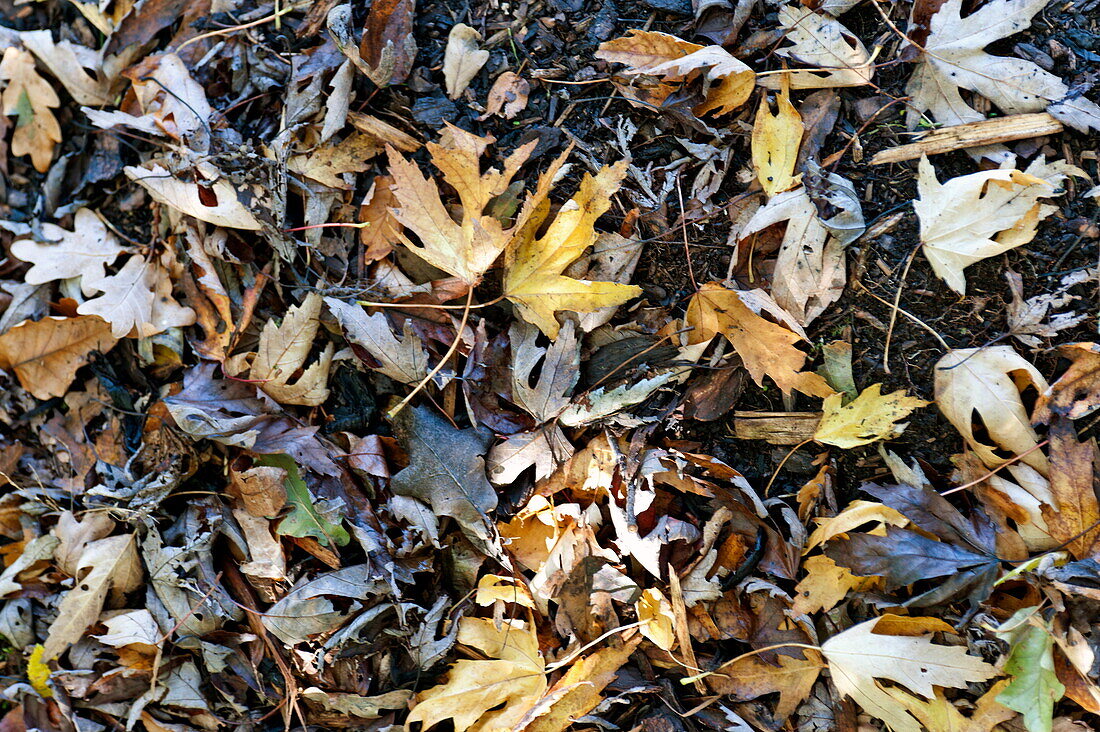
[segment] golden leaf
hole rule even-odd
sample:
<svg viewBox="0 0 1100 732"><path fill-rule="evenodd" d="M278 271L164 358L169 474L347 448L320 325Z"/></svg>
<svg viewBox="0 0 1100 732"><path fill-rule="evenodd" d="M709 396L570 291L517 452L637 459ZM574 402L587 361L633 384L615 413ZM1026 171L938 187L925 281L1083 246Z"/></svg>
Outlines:
<svg viewBox="0 0 1100 732"><path fill-rule="evenodd" d="M917 409L930 403L918 398L905 396L903 389L885 395L881 394L881 384L874 384L863 390L856 399L846 405L841 405L842 395L834 394L825 399L823 405L824 414L813 438L819 442L848 449L897 436L907 425L896 423Z"/></svg>
<svg viewBox="0 0 1100 732"><path fill-rule="evenodd" d="M0 78L9 81L2 95L3 114L19 116L11 143L11 154L18 156L29 154L36 170L43 173L49 170L55 145L62 140L60 126L51 109L59 106L60 100L53 88L36 70L33 56L29 52L11 46L5 50L0 65Z"/></svg>
<svg viewBox="0 0 1100 732"><path fill-rule="evenodd" d="M77 370L88 362L89 355L95 351L106 353L117 343L108 324L98 316L81 316L72 318L48 317L38 321L24 321L0 336L0 368L14 370L20 384L38 399L46 399L64 396L75 377Z"/></svg>
<svg viewBox="0 0 1100 732"><path fill-rule="evenodd" d="M771 115L766 95L761 101L752 132L751 147L753 164L762 187L769 197L797 185L800 176L793 174L804 129L800 115L790 101L786 88L778 97L776 115Z"/></svg>

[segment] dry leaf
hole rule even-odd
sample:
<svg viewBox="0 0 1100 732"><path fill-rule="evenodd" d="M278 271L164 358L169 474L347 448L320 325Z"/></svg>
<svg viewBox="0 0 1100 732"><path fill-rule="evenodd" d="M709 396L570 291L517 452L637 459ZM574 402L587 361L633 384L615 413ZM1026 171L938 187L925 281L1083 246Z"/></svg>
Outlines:
<svg viewBox="0 0 1100 732"><path fill-rule="evenodd" d="M332 188L340 190L353 190L355 174L363 172L372 168L371 158L383 152L383 148L373 137L360 133L354 133L341 141L330 141L313 149L307 153L293 156L287 161L288 169Z"/></svg>
<svg viewBox="0 0 1100 732"><path fill-rule="evenodd" d="M420 693L405 724L421 722L425 730L442 721L452 720L456 732L488 732L511 728L532 708L547 689L544 662L539 651L539 644L533 628L518 620L503 620L499 626L489 619L465 617L460 619L457 642L476 649L489 660L460 660L451 666L446 682ZM490 711L504 703L503 709Z"/></svg>
<svg viewBox="0 0 1100 732"><path fill-rule="evenodd" d="M74 215L73 231L68 231L54 224L46 223L42 225L42 232L47 241L41 242L30 239L21 239L12 244L11 253L18 258L33 265L24 277L28 284L38 284L81 276L81 284L85 295L96 291L88 286L104 277L105 267L114 261L124 248L95 213L86 208L79 208Z"/></svg>
<svg viewBox="0 0 1100 732"><path fill-rule="evenodd" d="M482 39L481 34L469 26L459 23L452 28L449 34L444 59L443 68L447 93L451 99L456 99L461 95L488 60L490 55L488 51L480 49L479 44Z"/></svg>
<svg viewBox="0 0 1100 732"><path fill-rule="evenodd" d="M420 382L428 373L429 365L422 341L412 328L411 323L406 320L402 337L397 337L391 330L387 316L382 313L369 314L359 305L346 303L336 298L328 297L324 302L340 324L349 342L365 350L380 364L375 369L400 383L413 384Z"/></svg>
<svg viewBox="0 0 1100 732"><path fill-rule="evenodd" d="M1100 345L1084 342L1064 345L1057 348L1060 355L1070 360L1069 368L1056 382L1043 391L1035 410L1035 421L1044 424L1049 424L1054 414L1065 416L1074 420L1081 419L1100 407Z"/></svg>
<svg viewBox="0 0 1100 732"><path fill-rule="evenodd" d="M801 177L794 174L798 153L804 130L800 115L791 102L785 89L776 99L777 109L775 116L771 114L766 94L762 99L753 128L751 142L752 158L757 177L766 194L771 197L796 185Z"/></svg>
<svg viewBox="0 0 1100 732"><path fill-rule="evenodd" d="M512 119L526 108L530 91L530 84L524 78L513 72L507 71L499 76L490 89L485 112L479 119L484 120L493 115L499 115L507 119Z"/></svg>
<svg viewBox="0 0 1100 732"><path fill-rule="evenodd" d="M392 189L394 181L390 176L376 176L364 200L359 212L359 222L368 224L360 230L359 239L363 249L362 257L365 262L377 261L387 256L393 249L394 245L400 241L400 227L390 209L398 204Z"/></svg>
<svg viewBox="0 0 1100 732"><path fill-rule="evenodd" d="M1047 5L1043 0L993 0L963 17L963 0L946 0L931 19L929 35L923 44L921 59L906 89L912 100L910 108L910 126L914 126L922 112L930 112L939 124L954 125L982 120L986 116L965 102L960 93L961 88L981 94L1007 114L1039 112L1054 104L1049 111L1064 122L1081 130L1100 127L1100 107L1084 98L1066 99L1071 91L1062 80L1031 62L1016 58L989 55L982 50L986 45L1026 29L1033 17Z"/></svg>
<svg viewBox="0 0 1100 732"><path fill-rule="evenodd" d="M858 500L852 502L840 513L832 517L814 519L818 525L807 540L805 552L831 539L848 532L866 523L874 521L896 526L905 526L909 520L898 511L881 503Z"/></svg>
<svg viewBox="0 0 1100 732"><path fill-rule="evenodd" d="M1097 553L1097 543L1100 538L1100 506L1094 488L1094 474L1098 459L1095 441L1090 439L1082 443L1071 422L1061 417L1051 423L1049 432L1050 446L1050 503L1041 508L1046 527L1059 548L1064 547L1076 559L1092 559Z"/></svg>
<svg viewBox="0 0 1100 732"><path fill-rule="evenodd" d="M315 292L310 292L301 305L290 307L281 323L270 320L261 332L258 349L251 363L249 378L258 382L262 390L280 403L317 406L326 400L329 393L327 383L334 347L330 342L315 362L306 367L312 345L318 331L322 297ZM297 372L302 369L302 373L292 382Z"/></svg>
<svg viewBox="0 0 1100 732"><path fill-rule="evenodd" d="M923 157L919 165L918 191L921 198L913 202L920 221L923 250L937 275L958 293L965 294L966 283L963 271L969 265L1026 243L1034 236L1036 223L1056 211L1055 207L1038 203L1039 199L1062 194L1058 187L1064 178L1077 172L1076 167L1057 162L1048 164L1040 157L1023 172L1011 169L985 171L957 177L940 184L928 159Z"/></svg>
<svg viewBox="0 0 1100 732"><path fill-rule="evenodd" d="M172 283L168 270L157 262L136 255L130 257L118 273L92 281L83 280L82 285L101 294L81 304L76 311L82 315L97 315L110 324L113 337L120 338L130 335L145 338L175 327L183 327L195 323L195 312L189 308L179 305L172 296Z"/></svg>
<svg viewBox="0 0 1100 732"><path fill-rule="evenodd" d="M359 53L369 77L379 88L404 83L411 72L417 51L414 29L416 0L377 0L371 4L359 46Z"/></svg>
<svg viewBox="0 0 1100 732"><path fill-rule="evenodd" d="M793 390L813 396L827 396L834 392L817 373L802 371L807 355L794 346L803 339L793 331L763 318L745 304L739 292L727 289L716 283L709 283L702 286L689 304L686 316L686 324L694 329L689 335L690 342L697 343L708 340L720 334L727 338L741 357L748 371L757 384L763 385L763 376L769 376L785 394Z"/></svg>
<svg viewBox="0 0 1100 732"><path fill-rule="evenodd" d="M237 190L230 182L218 175L211 165L200 164L196 169L202 172L201 188L199 182L187 181L174 176L155 161L141 166L129 166L123 169L129 178L144 187L156 201L198 219L218 226L248 230L258 230L262 228L261 223L239 199Z"/></svg>
<svg viewBox="0 0 1100 732"><path fill-rule="evenodd" d="M887 688L888 692L922 723L925 729L941 732L994 732L1002 722L1006 722L1017 716L1016 712L999 703L996 698L1008 684L1008 680L1001 680L996 683L979 699L969 716L963 715L956 706L949 701L941 690L936 688L934 698L927 700L909 694L898 688Z"/></svg>
<svg viewBox="0 0 1100 732"><path fill-rule="evenodd" d="M60 100L53 88L36 70L33 56L29 52L13 47L7 47L0 63L0 79L8 81L1 97L4 115L17 115L15 131L11 140L11 154L18 156L30 154L35 169L42 173L49 170L55 145L62 140L60 126L51 109L60 106Z"/></svg>
<svg viewBox="0 0 1100 732"><path fill-rule="evenodd" d="M770 693L780 693L779 701L775 708L775 719L781 722L791 715L806 698L817 680L824 665L820 656L812 651L806 651L806 657L798 658L788 655L777 655L775 664L768 663L756 655L741 658L721 667L712 675L707 678L708 685L717 693L730 696L739 701L748 701Z"/></svg>
<svg viewBox="0 0 1100 732"><path fill-rule="evenodd" d="M907 425L898 423L913 411L930 403L918 398L906 396L904 389L885 395L881 395L881 384L875 384L861 391L858 397L842 407L842 394L832 394L825 399L822 407L824 414L814 436L814 440L846 449L862 446L878 440L889 439L901 433Z"/></svg>
<svg viewBox="0 0 1100 732"><path fill-rule="evenodd" d="M1021 460L1046 476L1049 469L1047 458L1037 447L1039 441L1020 396L1023 390L1031 386L1042 393L1047 389L1047 383L1040 373L1009 346L992 346L978 349L963 349L951 351L938 361L935 368L935 400L942 413L955 427L986 466L992 468L1003 465L1009 456L1020 456ZM990 445L980 441L974 431L975 420L981 423L994 444Z"/></svg>
<svg viewBox="0 0 1100 732"><path fill-rule="evenodd" d="M21 385L40 400L64 396L75 377L76 371L87 362L92 352L106 353L116 345L117 339L111 335L111 327L96 315L70 318L48 317L38 321L25 321L0 336L0 367L14 371Z"/></svg>
<svg viewBox="0 0 1100 732"><path fill-rule="evenodd" d="M82 638L89 627L98 621L109 591L124 593L132 591L141 585L143 574L133 533L96 540L87 545L77 565L77 576L80 581L66 593L58 607L57 619L50 625L44 645L46 659L56 658L69 646Z"/></svg>
<svg viewBox="0 0 1100 732"><path fill-rule="evenodd" d="M635 611L639 622L644 624L639 628L642 634L659 648L666 651L671 650L675 643L676 637L674 630L675 618L671 604L665 596L657 588L651 588L643 591L641 596L635 604Z"/></svg>
<svg viewBox="0 0 1100 732"><path fill-rule="evenodd" d="M774 89L789 78L791 88L800 89L860 86L870 83L874 73L874 66L869 53L861 41L842 24L826 12L815 11L801 5L788 5L779 10L779 21L785 32L782 38L793 45L778 49L776 53L797 62L816 67L821 71L795 70L779 77L766 75L761 77L761 85Z"/></svg>
<svg viewBox="0 0 1100 732"><path fill-rule="evenodd" d="M521 222L506 231L498 220L484 213L489 201L505 191L536 145L535 140L516 150L505 160L502 172L492 169L481 175L481 158L493 138L481 138L448 124L443 144L429 143L427 147L444 180L456 190L462 203L462 221L456 224L441 200L437 184L421 174L417 166L389 149L390 173L394 181L391 189L399 205L392 210L398 222L417 235L419 246L403 235L402 240L409 249L430 264L460 279L469 286L475 285L508 244Z"/></svg>
<svg viewBox="0 0 1100 732"><path fill-rule="evenodd" d="M877 584L877 579L873 577L857 577L847 568L836 564L834 560L824 555L816 555L806 559L803 564L806 575L795 588L792 610L795 614L810 614L822 611L829 611L845 598L852 591L862 592Z"/></svg>
<svg viewBox="0 0 1100 732"><path fill-rule="evenodd" d="M96 52L65 40L55 43L50 30L23 31L18 35L23 44L61 83L78 104L98 106L110 104L113 100L110 80L97 73L102 60ZM91 69L94 75L89 75L84 69Z"/></svg>
<svg viewBox="0 0 1100 732"><path fill-rule="evenodd" d="M828 663L833 683L842 696L851 697L869 714L885 722L896 732L923 732L920 725L877 679L894 681L910 691L925 697L934 697L934 686L964 688L970 683L986 681L999 673L993 666L967 653L965 647L934 645L927 636L911 635L887 635L874 632L882 622L895 619L924 624L925 629L954 632L950 625L930 618L902 618L888 615L861 623L826 640L820 648Z"/></svg>
<svg viewBox="0 0 1100 732"><path fill-rule="evenodd" d="M662 76L668 81L681 81L694 72L703 72L708 83L706 99L693 110L700 115L714 110L723 115L745 103L753 90L755 75L751 69L720 46L701 46L664 33L634 29L626 36L602 43L595 54L597 58L611 62L623 63L630 67L626 73Z"/></svg>
<svg viewBox="0 0 1100 732"><path fill-rule="evenodd" d="M567 310L586 312L619 305L642 293L640 287L616 283L579 280L560 274L596 241L595 221L610 208L610 198L617 190L626 173L626 161L602 169L594 176L586 174L575 197L563 206L542 237L534 239L535 224L531 225L525 237L509 252L503 286L505 296L516 305L520 316L539 327L550 339L556 339L560 327L555 315L556 311ZM548 187L548 173L540 183L540 189Z"/></svg>

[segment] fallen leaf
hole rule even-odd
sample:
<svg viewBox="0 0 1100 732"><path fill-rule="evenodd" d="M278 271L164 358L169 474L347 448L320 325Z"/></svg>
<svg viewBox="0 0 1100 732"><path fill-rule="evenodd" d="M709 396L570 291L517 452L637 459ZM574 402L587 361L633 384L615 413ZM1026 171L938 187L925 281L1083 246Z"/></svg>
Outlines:
<svg viewBox="0 0 1100 732"><path fill-rule="evenodd" d="M40 644L35 644L28 660L26 673L28 680L35 691L44 698L49 698L53 696L53 692L49 685L51 671L47 662L43 660L45 653L45 648Z"/></svg>
<svg viewBox="0 0 1100 732"><path fill-rule="evenodd" d="M378 363L376 370L400 383L415 384L421 381L429 372L429 362L421 340L412 328L410 321L406 321L402 337L397 337L391 330L387 316L382 313L369 314L359 305L346 303L337 298L327 297L325 303L342 327L349 342L366 350Z"/></svg>
<svg viewBox="0 0 1100 732"><path fill-rule="evenodd" d="M528 81L514 72L506 71L499 76L490 89L485 112L479 119L484 120L495 114L511 120L526 108L531 87Z"/></svg>
<svg viewBox="0 0 1100 732"><path fill-rule="evenodd" d="M256 462L262 467L272 467L280 469L285 475L284 489L290 510L278 523L277 532L282 535L314 538L324 546L346 546L352 538L342 524L342 512L338 506L327 500L318 500L311 493L296 462L289 455L262 455Z"/></svg>
<svg viewBox="0 0 1100 732"><path fill-rule="evenodd" d="M536 239L533 232L537 225L533 221L528 233L508 253L503 285L504 295L516 305L520 316L539 327L551 340L558 337L559 325L554 313L563 310L586 312L619 305L641 294L641 287L610 282L593 282L565 276L561 272L596 242L595 221L611 207L610 198L618 189L628 169L625 161L602 169L594 176L586 174L575 197L562 208L542 236ZM539 187L544 189L548 184L545 176Z"/></svg>
<svg viewBox="0 0 1100 732"><path fill-rule="evenodd" d="M50 169L54 148L62 140L60 126L51 109L60 106L60 100L53 88L36 70L33 56L29 52L9 45L0 61L0 79L8 81L1 97L4 115L14 115L18 117L11 141L11 153L16 156L29 155L36 170L44 174Z"/></svg>
<svg viewBox="0 0 1100 732"><path fill-rule="evenodd" d="M437 514L454 518L466 536L487 554L500 557L499 541L496 528L487 515L497 506L497 495L485 476L484 456L492 439L491 433L471 429L459 430L440 417L429 406L403 410L396 416L393 426L395 435L409 454L409 465L393 477L390 486L394 494L414 497L430 505Z"/></svg>
<svg viewBox="0 0 1100 732"><path fill-rule="evenodd" d="M1012 301L1006 304L1006 318L1008 327L1013 337L1023 344L1033 349L1040 349L1044 343L1039 338L1055 338L1060 331L1075 327L1088 319L1088 312L1053 312L1068 306L1078 298L1062 289L1055 292L1044 292L1025 300L1023 296L1023 279L1018 273L1007 270L1005 276L1011 289Z"/></svg>
<svg viewBox="0 0 1100 732"><path fill-rule="evenodd" d="M766 95L762 99L753 127L751 142L752 160L759 181L766 194L771 197L796 185L800 177L794 173L804 129L798 112L790 101L786 88L776 99L776 114L772 116Z"/></svg>
<svg viewBox="0 0 1100 732"><path fill-rule="evenodd" d="M416 0L379 0L371 4L359 46L359 53L369 77L377 86L382 87L404 83L412 70L417 51L414 29L414 22L416 11Z"/></svg>
<svg viewBox="0 0 1100 732"><path fill-rule="evenodd" d="M1051 113L1082 131L1100 125L1100 108L1087 100L1073 100L1081 107L1075 111L1055 104L1066 99L1071 91L1059 77L1044 70L1031 61L987 54L984 47L1027 28L1032 18L1046 6L1043 0L994 0L963 17L963 0L947 0L931 18L929 34L923 45L920 61L905 91L911 96L910 126L914 126L921 113L930 112L939 124L954 125L982 120L986 117L964 101L959 88L975 92L988 99L1007 115L1042 111L1052 104Z"/></svg>
<svg viewBox="0 0 1100 732"><path fill-rule="evenodd" d="M1038 370L1008 346L992 346L987 348L954 350L942 357L935 366L935 401L941 412L955 427L982 461L991 469L1004 464L1007 458L998 453L998 449L1020 459L1044 475L1048 474L1049 466L1046 456L1038 449L1038 436L1032 427L1021 397L1022 390L1033 386L1041 395L1047 390L1047 383ZM974 430L975 419L979 421L994 444L990 445L980 441Z"/></svg>
<svg viewBox="0 0 1100 732"><path fill-rule="evenodd" d="M657 588L651 588L643 591L640 598L635 602L635 611L639 622L644 624L639 628L642 635L652 642L659 648L666 651L670 651L675 643L676 637L674 630L675 619L671 605L665 596Z"/></svg>
<svg viewBox="0 0 1100 732"><path fill-rule="evenodd" d="M1070 365L1062 376L1048 387L1042 390L1034 415L1038 423L1049 424L1055 414L1077 420L1090 414L1100 407L1100 344L1083 342L1059 346L1058 352L1061 356L1070 360Z"/></svg>
<svg viewBox="0 0 1100 732"><path fill-rule="evenodd" d="M532 141L513 152L504 162L503 171L492 169L481 175L481 158L493 138L481 138L448 124L443 144L429 143L427 147L444 180L456 190L462 203L462 220L457 224L441 201L437 184L421 174L417 166L394 151L389 149L390 173L394 181L391 189L399 205L392 210L397 221L417 235L418 245L402 235L402 240L409 249L430 264L458 278L471 287L476 284L508 244L523 220L506 231L500 221L484 213L489 201L503 193L533 150L537 141Z"/></svg>
<svg viewBox="0 0 1100 732"><path fill-rule="evenodd" d="M217 175L211 166L199 166L199 170L204 172L201 182L184 180L175 176L155 161L141 166L127 166L124 170L127 176L147 190L153 199L178 211L217 226L247 230L261 230L262 224L239 199L237 189L226 179Z"/></svg>
<svg viewBox="0 0 1100 732"><path fill-rule="evenodd" d="M694 328L689 335L690 342L696 343L708 340L719 334L727 338L741 357L747 370L758 385L763 385L764 375L772 378L783 392L799 391L812 396L827 396L834 392L821 377L813 372L801 371L807 355L794 346L803 339L793 331L765 319L751 310L743 301L739 292L727 289L716 283L709 283L702 286L689 303L686 316L687 325Z"/></svg>
<svg viewBox="0 0 1100 732"><path fill-rule="evenodd" d="M534 476L536 481L549 477L557 467L569 459L573 452L572 445L561 430L556 424L550 424L536 430L509 435L503 442L493 446L486 459L486 464L489 478L495 485L512 485L521 473L529 468L534 467Z"/></svg>
<svg viewBox="0 0 1100 732"><path fill-rule="evenodd" d="M130 257L117 273L92 281L82 278L82 286L93 292L101 293L81 304L76 310L81 315L98 316L110 324L112 334L116 339L132 335L141 338L148 337L174 327L183 327L195 323L195 312L189 308L182 306L172 298L172 283L168 270L155 260L135 255Z"/></svg>
<svg viewBox="0 0 1100 732"><path fill-rule="evenodd" d="M379 593L382 580L372 573L370 565L360 564L330 572L318 574L312 579L298 584L264 613L260 619L264 628L281 641L289 645L304 643L313 636L334 631L349 620L350 614L346 608L338 609L329 598L335 597L358 601Z"/></svg>
<svg viewBox="0 0 1100 732"><path fill-rule="evenodd" d="M474 600L477 604L483 607L493 606L496 602L512 603L529 608L534 609L535 605L530 591L525 582L512 577L504 577L499 575L487 574L482 576L475 591Z"/></svg>
<svg viewBox="0 0 1100 732"><path fill-rule="evenodd" d="M694 72L702 72L708 84L705 100L693 110L699 114L715 111L719 114L725 114L742 105L750 97L756 76L750 68L720 46L701 46L664 33L634 29L626 36L602 43L596 53L596 58L629 66L627 73L662 76L668 81L680 81Z"/></svg>
<svg viewBox="0 0 1100 732"><path fill-rule="evenodd" d="M885 689L920 721L924 728L938 732L995 732L999 725L1016 717L1016 713L996 700L998 696L1009 682L1005 679L996 683L978 699L971 714L967 716L963 715L956 706L947 699L941 690L936 688L934 698L927 700L909 694L895 687Z"/></svg>
<svg viewBox="0 0 1100 732"><path fill-rule="evenodd" d="M332 140L316 147L308 152L290 157L287 164L288 169L331 188L339 190L353 190L355 183L355 174L369 170L372 166L371 158L383 152L383 147L369 136L361 133L354 133L342 140Z"/></svg>
<svg viewBox="0 0 1100 732"><path fill-rule="evenodd" d="M878 502L858 500L851 502L844 510L834 516L814 519L819 524L807 539L805 550L807 551L869 522L883 523L895 526L903 526L908 523L908 519L895 509Z"/></svg>
<svg viewBox="0 0 1100 732"><path fill-rule="evenodd" d="M830 557L823 555L815 555L806 559L803 563L803 569L807 574L795 587L792 611L797 614L812 614L822 610L829 611L845 598L852 591L860 592L868 589L876 583L875 577L858 577L847 568L839 565Z"/></svg>
<svg viewBox="0 0 1100 732"><path fill-rule="evenodd" d="M96 291L88 286L105 276L105 266L111 264L124 249L98 216L88 208L80 208L75 212L72 232L48 222L42 225L42 233L46 238L44 242L31 239L19 239L12 244L11 252L15 257L32 264L25 277L25 282L32 284L43 284L52 281L80 277L85 295Z"/></svg>
<svg viewBox="0 0 1100 732"><path fill-rule="evenodd" d="M373 696L366 696L348 693L337 693L325 691L317 687L309 687L300 691L302 698L309 702L317 704L326 711L333 712L365 720L380 719L386 712L406 709L414 693L408 690L396 690Z"/></svg>
<svg viewBox="0 0 1100 732"><path fill-rule="evenodd" d="M108 353L117 342L108 323L96 316L80 316L72 318L48 317L38 321L24 321L0 336L0 368L13 370L21 385L39 399L65 396L79 368L87 363L92 352Z"/></svg>
<svg viewBox="0 0 1100 732"><path fill-rule="evenodd" d="M400 241L400 227L391 210L397 203L392 188L394 181L390 176L376 176L364 200L359 213L359 221L368 225L360 230L359 238L363 249L363 259L368 262L385 258L393 249L394 245Z"/></svg>
<svg viewBox="0 0 1100 732"><path fill-rule="evenodd" d="M481 34L466 24L458 23L450 29L444 57L443 68L447 93L451 99L456 99L461 95L488 60L490 55L488 51L480 49L479 44L482 39Z"/></svg>
<svg viewBox="0 0 1100 732"><path fill-rule="evenodd" d="M907 425L897 423L915 410L930 403L915 397L907 397L904 390L899 390L886 395L881 395L881 384L875 384L862 391L856 399L842 406L842 395L834 394L826 397L822 405L823 415L814 436L814 440L846 449L862 446L879 440L890 439L901 433Z"/></svg>
<svg viewBox="0 0 1100 732"><path fill-rule="evenodd" d="M77 104L98 106L110 104L113 100L111 93L111 80L98 73L98 65L103 60L89 49L65 40L55 43L50 30L23 31L18 35L23 44L61 83ZM85 70L92 70L91 75Z"/></svg>
<svg viewBox="0 0 1100 732"><path fill-rule="evenodd" d="M310 292L300 306L291 306L280 324L270 319L261 332L258 348L249 368L249 378L259 383L260 389L280 403L313 406L321 405L329 396L327 384L334 348L330 342L313 364L305 366L319 327L319 317L323 299L317 292ZM300 369L302 374L291 382Z"/></svg>
<svg viewBox="0 0 1100 732"><path fill-rule="evenodd" d="M580 342L575 334L575 326L569 321L561 328L556 339L547 349L536 344L540 329L518 321L508 330L512 353L512 396L515 403L534 417L538 424L553 420L568 406L572 392L580 376ZM531 379L537 368L538 380L531 386Z"/></svg>
<svg viewBox="0 0 1100 732"><path fill-rule="evenodd" d="M896 732L921 732L921 726L906 710L904 706L886 691L877 679L894 681L910 691L926 697L934 697L934 686L964 688L969 684L985 681L998 674L993 666L967 653L965 647L934 645L927 636L884 635L874 632L880 623L895 616L886 615L854 626L826 640L820 648L828 663L833 683L842 697L851 697L870 715L883 721ZM951 627L937 620L942 630L952 632Z"/></svg>
<svg viewBox="0 0 1100 732"><path fill-rule="evenodd" d="M761 77L761 85L774 89L789 80L792 89L802 89L862 86L870 83L874 74L874 65L866 48L858 37L827 12L816 11L801 5L789 5L779 9L778 19L784 31L783 39L792 45L776 49L777 54L803 64L816 67L816 70L796 70L783 74L781 78L767 75Z"/></svg>
<svg viewBox="0 0 1100 732"><path fill-rule="evenodd" d="M420 693L406 723L422 722L424 731L443 721L452 720L456 732L487 732L512 728L537 702L546 690L545 665L540 653L538 639L533 629L520 620L504 620L498 625L487 619L465 617L460 619L457 642L475 649L486 656L487 660L459 660L450 667L447 682ZM504 703L503 709L490 711Z"/></svg>
<svg viewBox="0 0 1100 732"><path fill-rule="evenodd" d="M64 595L58 607L57 617L47 630L43 656L47 659L55 659L71 645L81 639L91 625L98 621L109 592L113 590L117 594L125 594L140 587L143 576L142 566L137 554L134 534L127 534L101 539L87 544L77 565L78 583Z"/></svg>
<svg viewBox="0 0 1100 732"><path fill-rule="evenodd" d="M996 631L1001 638L1009 643L1010 649L1003 671L1012 679L996 698L999 703L1020 713L1028 732L1052 732L1054 704L1064 696L1065 688L1058 680L1054 666L1053 649L1054 641L1048 626L1037 617L1040 608L1030 607L1019 610Z"/></svg>
<svg viewBox="0 0 1100 732"><path fill-rule="evenodd" d="M1096 556L1100 539L1100 506L1094 488L1094 472L1098 459L1096 444L1092 438L1082 443L1071 422L1063 418L1052 421L1048 434L1050 442L1050 490L1054 505L1044 504L1041 509L1049 534L1060 548L1064 547L1075 559L1087 559Z"/></svg>
<svg viewBox="0 0 1100 732"><path fill-rule="evenodd" d="M729 696L738 701L750 701L766 694L779 693L779 700L774 711L775 720L781 722L788 718L809 695L825 664L817 652L807 651L805 657L799 658L788 655L778 655L774 664L764 661L757 655L746 656L720 667L707 679L707 683L715 693Z"/></svg>
<svg viewBox="0 0 1100 732"><path fill-rule="evenodd" d="M913 203L920 220L922 249L937 275L958 293L965 294L966 283L963 271L969 265L1026 243L1035 235L1034 223L1056 212L1055 207L1038 203L1038 199L1060 195L1059 184L1076 169L1063 163L1046 164L1040 157L1024 172L1012 169L989 170L957 177L940 184L928 159L923 157L919 165L918 190L920 198ZM1030 226L1018 227L1030 217Z"/></svg>

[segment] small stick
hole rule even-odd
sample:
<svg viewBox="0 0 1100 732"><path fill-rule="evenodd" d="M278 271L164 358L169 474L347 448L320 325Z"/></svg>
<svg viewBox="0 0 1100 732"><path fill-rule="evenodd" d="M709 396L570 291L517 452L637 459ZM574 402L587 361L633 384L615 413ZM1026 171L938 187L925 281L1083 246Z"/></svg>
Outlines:
<svg viewBox="0 0 1100 732"><path fill-rule="evenodd" d="M1007 116L933 130L916 142L881 151L870 160L871 165L894 163L957 150L1059 133L1063 131L1063 125L1048 113L1037 113Z"/></svg>

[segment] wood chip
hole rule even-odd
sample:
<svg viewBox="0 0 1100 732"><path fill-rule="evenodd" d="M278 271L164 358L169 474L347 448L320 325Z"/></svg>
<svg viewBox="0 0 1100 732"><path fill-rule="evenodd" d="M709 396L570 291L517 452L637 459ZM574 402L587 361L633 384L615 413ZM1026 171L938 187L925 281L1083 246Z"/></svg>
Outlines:
<svg viewBox="0 0 1100 732"><path fill-rule="evenodd" d="M924 155L933 155L968 148L1061 133L1064 126L1050 114L1044 113L1029 114L1014 115L933 130L917 142L881 151L872 158L871 165L899 162L919 158Z"/></svg>

